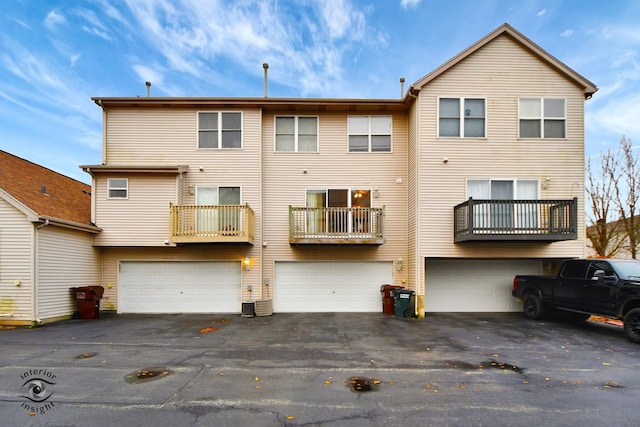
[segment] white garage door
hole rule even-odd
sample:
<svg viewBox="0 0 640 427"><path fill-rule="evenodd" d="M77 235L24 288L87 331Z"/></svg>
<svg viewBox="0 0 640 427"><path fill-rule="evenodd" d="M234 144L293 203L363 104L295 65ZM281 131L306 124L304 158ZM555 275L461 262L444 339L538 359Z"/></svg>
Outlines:
<svg viewBox="0 0 640 427"><path fill-rule="evenodd" d="M380 288L381 284L391 284L393 279L393 262L275 262L275 288L274 311L281 312L381 312L382 308Z"/></svg>
<svg viewBox="0 0 640 427"><path fill-rule="evenodd" d="M470 259L466 260L426 259L425 286L425 312L509 312L521 310L521 304L517 303L511 293L514 276L518 274L541 274L542 264L540 260L486 260Z"/></svg>
<svg viewBox="0 0 640 427"><path fill-rule="evenodd" d="M118 280L118 312L125 313L239 313L241 309L241 262L168 262L164 261L152 262L147 261L143 262L123 261L120 265Z"/></svg>

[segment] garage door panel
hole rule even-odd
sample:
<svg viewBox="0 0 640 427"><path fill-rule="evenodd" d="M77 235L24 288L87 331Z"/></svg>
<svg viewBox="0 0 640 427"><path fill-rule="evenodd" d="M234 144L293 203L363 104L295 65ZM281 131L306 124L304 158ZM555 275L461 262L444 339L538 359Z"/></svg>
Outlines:
<svg viewBox="0 0 640 427"><path fill-rule="evenodd" d="M452 260L442 259L427 259L425 277L425 312L512 312L521 310L521 305L515 301L511 294L513 277L518 274L541 274L541 260L495 260L461 259Z"/></svg>
<svg viewBox="0 0 640 427"><path fill-rule="evenodd" d="M392 262L276 262L276 284L274 304L274 310L280 312L378 312L382 311L381 296L379 290L381 284L393 283Z"/></svg>
<svg viewBox="0 0 640 427"><path fill-rule="evenodd" d="M122 261L120 265L119 278L119 313L233 313L240 312L241 304L241 264L237 262L139 261Z"/></svg>

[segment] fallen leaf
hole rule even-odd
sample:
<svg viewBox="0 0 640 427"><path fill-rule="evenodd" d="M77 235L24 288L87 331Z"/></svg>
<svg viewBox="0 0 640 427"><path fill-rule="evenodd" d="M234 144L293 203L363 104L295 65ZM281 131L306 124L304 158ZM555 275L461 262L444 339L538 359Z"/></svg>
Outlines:
<svg viewBox="0 0 640 427"><path fill-rule="evenodd" d="M256 376L254 379L255 381L259 381L259 377Z"/></svg>
<svg viewBox="0 0 640 427"><path fill-rule="evenodd" d="M324 380L324 384L332 384L332 381L327 381L329 380L325 381Z"/></svg>
<svg viewBox="0 0 640 427"><path fill-rule="evenodd" d="M611 366L611 363L605 362L601 363L605 366Z"/></svg>
<svg viewBox="0 0 640 427"><path fill-rule="evenodd" d="M254 388L259 389L261 389L261 387L262 386L258 385Z"/></svg>
<svg viewBox="0 0 640 427"><path fill-rule="evenodd" d="M465 385L458 385L457 387L461 389L465 389L468 387Z"/></svg>
<svg viewBox="0 0 640 427"><path fill-rule="evenodd" d="M294 420L295 418L295 416L289 415L286 417L288 420Z"/></svg>

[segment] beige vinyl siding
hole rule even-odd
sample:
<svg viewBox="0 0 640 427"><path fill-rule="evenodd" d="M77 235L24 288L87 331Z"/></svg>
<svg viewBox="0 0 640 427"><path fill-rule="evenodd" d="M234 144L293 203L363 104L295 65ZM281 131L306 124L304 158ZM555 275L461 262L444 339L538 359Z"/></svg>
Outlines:
<svg viewBox="0 0 640 427"><path fill-rule="evenodd" d="M109 199L107 185L108 177L98 179L95 187L97 208L96 217L97 225L104 230L94 238L97 246L114 245L156 246L163 245L165 240L169 238L170 203L175 203L176 181L176 176L135 174L128 177L128 199ZM126 178L122 175L113 175L109 178Z"/></svg>
<svg viewBox="0 0 640 427"><path fill-rule="evenodd" d="M584 203L583 94L580 88L516 43L509 37L503 35L433 81L420 92L420 203L421 255L428 257L512 257L533 258L582 256L584 248ZM570 199L577 196L579 200L579 240L548 244L532 243L489 243L453 244L453 207L466 199L466 178L494 178L550 180L549 188L540 190L540 199ZM482 97L487 99L487 137L481 139L437 138L437 97ZM567 139L518 139L518 97L561 97L567 100ZM448 163L443 162L443 157L448 157Z"/></svg>
<svg viewBox="0 0 640 427"><path fill-rule="evenodd" d="M0 198L0 314L12 314L11 317L0 317L0 323L4 321L27 322L33 320L32 305L32 260L33 254L32 243L34 226L26 218L24 214L4 200ZM16 286L15 281L19 281L21 286Z"/></svg>
<svg viewBox="0 0 640 427"><path fill-rule="evenodd" d="M220 245L192 246L187 245L180 247L144 248L103 248L102 253L103 268L101 285L106 289L101 306L102 310L117 311L118 291L118 261L239 261L246 257L250 257L252 263L250 271L242 270L242 301L260 298L260 270L257 250L246 245ZM249 294L247 287L250 283L254 290Z"/></svg>
<svg viewBox="0 0 640 427"><path fill-rule="evenodd" d="M107 176L98 176L96 188L96 223L105 230L96 238L96 244L103 246L162 246L169 233L169 203L195 204L195 195L186 190L191 186L241 186L242 204L247 203L255 211L256 225L260 217L260 206L261 112L257 109L242 110L243 124L243 149L198 149L197 140L197 109L123 109L109 109L106 122L107 132L107 165L164 166L187 165L189 171L182 176L182 184L180 176L133 174L119 176L129 178L129 200L107 200L106 187ZM260 241L260 228L255 226L255 240Z"/></svg>
<svg viewBox="0 0 640 427"><path fill-rule="evenodd" d="M72 299L69 289L73 287L100 285L100 258L99 249L92 247L92 235L88 233L51 226L46 226L38 230L37 237L37 258L38 262L37 275L37 282L38 318L43 320L70 315L76 311L76 302Z"/></svg>
<svg viewBox="0 0 640 427"><path fill-rule="evenodd" d="M274 114L266 112L263 119L263 219L263 239L269 246L263 250L263 278L273 283L275 261L307 260L322 261L375 261L393 261L400 257L407 259L407 131L407 119L405 115L393 115L392 153L348 153L347 114L319 113L319 153L294 153L274 152ZM378 189L378 197L371 197L372 208L386 207L386 242L379 246L360 245L326 246L290 246L288 239L288 205L303 207L306 205L306 189L324 189L325 188ZM407 278L405 267L401 272L394 271L396 283ZM263 294L273 296L274 290L263 286ZM364 112L363 115L377 115L373 112ZM277 115L286 114L279 111Z"/></svg>

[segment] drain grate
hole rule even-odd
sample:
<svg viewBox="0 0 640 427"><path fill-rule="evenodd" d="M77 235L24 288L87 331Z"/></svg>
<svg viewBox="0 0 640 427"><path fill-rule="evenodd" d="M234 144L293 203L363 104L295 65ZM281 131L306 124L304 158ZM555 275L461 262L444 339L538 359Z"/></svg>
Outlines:
<svg viewBox="0 0 640 427"><path fill-rule="evenodd" d="M166 377L173 372L169 370L164 368L151 368L149 369L140 369L132 373L125 376L125 380L130 384L137 384L147 382L158 379Z"/></svg>
<svg viewBox="0 0 640 427"><path fill-rule="evenodd" d="M374 378L356 377L352 377L347 381L347 385L355 392L362 392L375 391L381 382L380 380Z"/></svg>

